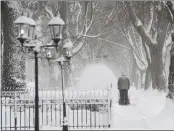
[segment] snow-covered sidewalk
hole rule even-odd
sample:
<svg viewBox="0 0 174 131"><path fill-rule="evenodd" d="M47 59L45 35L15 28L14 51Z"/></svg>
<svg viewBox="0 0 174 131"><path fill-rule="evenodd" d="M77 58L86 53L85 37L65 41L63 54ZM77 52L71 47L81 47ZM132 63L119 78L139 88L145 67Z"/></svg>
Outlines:
<svg viewBox="0 0 174 131"><path fill-rule="evenodd" d="M128 106L122 106L118 105L117 100L118 102L118 97L114 99L112 107L112 113L111 128L114 129L155 129L159 130L166 129L164 130L170 129L174 129L174 103L171 101L165 98L165 93L161 93L157 91L151 90L146 91L138 90L134 89L136 88L132 88L129 93L130 100L131 104Z"/></svg>
<svg viewBox="0 0 174 131"><path fill-rule="evenodd" d="M111 123L111 127L107 129L91 128L87 130L138 130L174 130L174 103L170 100L165 98L166 94L165 93L161 93L155 90L149 90L145 91L141 90L137 90L133 87L129 90L129 95L131 104L128 106L122 106L118 105L118 92L114 92L116 93L116 97L114 97L112 107L112 112L111 117L112 115ZM58 128L54 127L43 127L41 128L45 130L48 129L53 129L51 130L57 129L58 131ZM86 128L74 128L76 129L71 129L74 130L86 130Z"/></svg>

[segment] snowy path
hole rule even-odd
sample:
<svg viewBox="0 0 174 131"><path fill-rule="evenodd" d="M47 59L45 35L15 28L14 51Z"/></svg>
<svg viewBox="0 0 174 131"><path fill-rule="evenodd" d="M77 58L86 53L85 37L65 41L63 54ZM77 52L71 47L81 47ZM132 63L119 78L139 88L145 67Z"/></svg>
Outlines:
<svg viewBox="0 0 174 131"><path fill-rule="evenodd" d="M112 113L111 128L114 129L163 129L174 129L174 104L169 100L165 99L165 93L161 93L154 91L148 91L144 92L139 90L133 89L131 89L129 93L130 100L131 104L128 106L121 106L117 104L118 99L116 97L114 101L113 100Z"/></svg>

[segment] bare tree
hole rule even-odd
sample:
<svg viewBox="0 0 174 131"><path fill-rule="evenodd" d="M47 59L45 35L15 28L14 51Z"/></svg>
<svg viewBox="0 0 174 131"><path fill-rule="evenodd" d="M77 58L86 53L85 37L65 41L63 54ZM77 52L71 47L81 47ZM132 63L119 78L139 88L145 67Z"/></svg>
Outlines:
<svg viewBox="0 0 174 131"><path fill-rule="evenodd" d="M168 33L170 24L170 17L166 8L166 4L162 2L154 2L153 6L155 7L155 17L152 17L152 23L148 31L147 29L146 29L142 22L138 17L135 12L132 5L132 2L123 2L125 3L129 13L130 19L133 25L141 37L144 42L142 43L143 45L148 47L149 49L150 63L148 63L149 65L151 75L152 79L152 87L156 89L163 90L167 89L166 88L166 81L164 71L163 56L162 52L163 52L164 45L166 38L166 34ZM151 32L156 32L154 33L149 33Z"/></svg>
<svg viewBox="0 0 174 131"><path fill-rule="evenodd" d="M97 5L99 4L99 2L91 1L87 1L81 2L77 1L71 2L73 1L66 2L68 1L65 1L61 2L56 2L52 3L46 2L39 2L40 9L39 7L35 14L40 13L41 15L45 14L46 18L50 19L60 13L60 16L64 19L66 23L66 27L64 29L64 35L72 41L74 46L72 50L72 54L74 55L78 54L84 45L86 40L85 39L95 38L99 38L100 42L102 40L109 42L112 42L108 40L101 38L102 35L112 29L113 30L114 29L112 25L112 19L114 19L114 6L110 9L104 9L101 5ZM102 27L98 28L96 33L94 35L94 30L93 30L98 23L100 23L100 25L102 20ZM55 53L54 58L58 58L60 56L61 52L60 50L59 53ZM57 75L55 75L57 79L59 73L58 68L53 68L58 70L54 71ZM127 48L123 46L116 43L119 46L123 48ZM44 32L44 36L47 36L47 33ZM101 11L101 9L105 10L106 11ZM68 77L68 75L65 76Z"/></svg>

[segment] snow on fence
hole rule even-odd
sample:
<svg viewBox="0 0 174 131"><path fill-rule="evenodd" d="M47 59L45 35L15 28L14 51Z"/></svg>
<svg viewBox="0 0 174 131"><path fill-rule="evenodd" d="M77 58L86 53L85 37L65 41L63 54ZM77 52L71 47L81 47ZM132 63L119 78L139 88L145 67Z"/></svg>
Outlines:
<svg viewBox="0 0 174 131"><path fill-rule="evenodd" d="M70 129L75 128L106 128L110 127L110 116L111 112L110 97L110 91L107 89L81 90L83 89L69 89L64 91L65 95L66 109L68 121L68 125ZM1 94L1 130L27 130L34 129L34 116L35 111L34 106L35 108L34 99L34 90L30 90L28 91L18 91L14 92L10 91L3 91ZM62 91L58 90L49 91L43 90L39 90L39 105L40 127L45 126L52 126L60 128L62 125L63 112L62 101Z"/></svg>

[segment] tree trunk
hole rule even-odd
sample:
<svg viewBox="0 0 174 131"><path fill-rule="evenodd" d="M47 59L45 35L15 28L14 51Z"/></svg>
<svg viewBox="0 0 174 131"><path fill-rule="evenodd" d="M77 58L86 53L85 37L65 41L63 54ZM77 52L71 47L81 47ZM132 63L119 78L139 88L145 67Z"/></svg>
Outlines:
<svg viewBox="0 0 174 131"><path fill-rule="evenodd" d="M134 57L132 57L132 64L131 73L130 82L131 80L133 84L134 82L134 84L137 88L138 81L137 80L137 74L138 68Z"/></svg>
<svg viewBox="0 0 174 131"><path fill-rule="evenodd" d="M141 85L140 85L142 90L143 88L144 90L145 84L146 71L142 71L141 69Z"/></svg>
<svg viewBox="0 0 174 131"><path fill-rule="evenodd" d="M151 71L150 64L147 68L146 72L145 81L145 87L144 88L145 90L149 88L150 86L151 88L151 81L152 83L151 79L152 81L151 76Z"/></svg>
<svg viewBox="0 0 174 131"><path fill-rule="evenodd" d="M16 32L14 23L14 16L16 16L17 15L15 11L7 4L10 2L6 1L2 1L4 2L1 2L2 12L2 19L3 27L2 27L4 43L4 50L3 54L4 58L3 59L2 84L2 90L13 90L13 91L17 89L24 89L26 85L25 82L26 75L25 74L25 56L21 49L21 45L20 44L16 39Z"/></svg>
<svg viewBox="0 0 174 131"><path fill-rule="evenodd" d="M167 96L169 98L174 99L174 33L172 33L171 36L173 44L172 45L170 52L170 62L169 71L168 82L168 86L169 92ZM168 8L169 8L171 12L173 17L174 17L174 7L173 9L174 6L172 2L170 1L167 2ZM174 21L172 19L171 23L172 25Z"/></svg>
<svg viewBox="0 0 174 131"><path fill-rule="evenodd" d="M174 45L173 43L170 53L170 58L171 56L170 61L169 73L168 82L168 86L169 92L167 96L169 98L174 99ZM174 43L174 34L172 40Z"/></svg>
<svg viewBox="0 0 174 131"><path fill-rule="evenodd" d="M143 80L143 71L142 70L138 70L136 76L137 86L136 84L137 89L141 89L143 85L142 78Z"/></svg>
<svg viewBox="0 0 174 131"><path fill-rule="evenodd" d="M154 46L151 50L151 60L152 58L151 64L151 68L152 84L152 88L161 90L165 90L166 88L166 81L164 73L163 61L162 57L162 53L157 46Z"/></svg>

